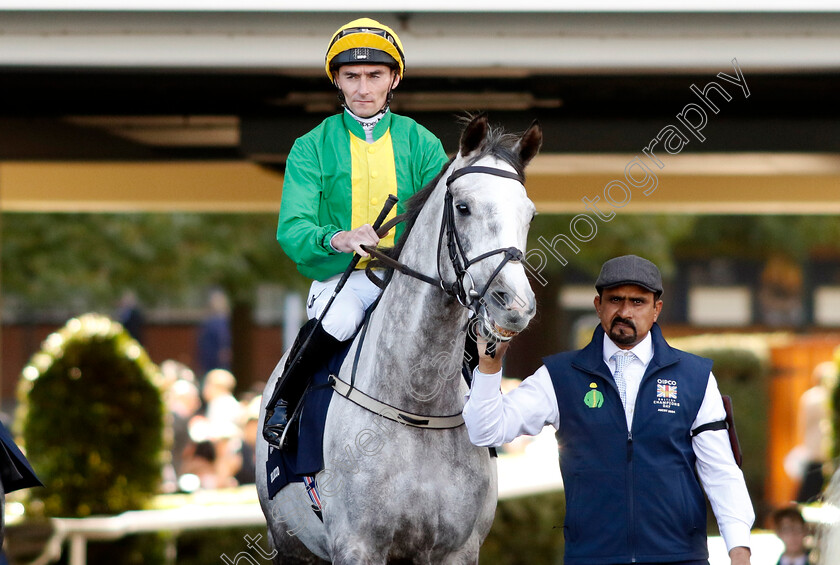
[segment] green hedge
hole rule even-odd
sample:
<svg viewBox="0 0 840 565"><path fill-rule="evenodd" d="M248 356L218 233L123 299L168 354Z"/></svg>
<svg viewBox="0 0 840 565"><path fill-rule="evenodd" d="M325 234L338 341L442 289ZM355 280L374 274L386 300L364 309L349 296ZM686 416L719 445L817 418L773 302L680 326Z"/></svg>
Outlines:
<svg viewBox="0 0 840 565"><path fill-rule="evenodd" d="M160 480L164 454L164 408L158 387L159 373L142 348L120 325L103 316L89 314L71 320L59 331L50 335L25 369L19 387L19 409L16 423L21 430L29 459L46 488L32 490L33 508L41 507L47 516L82 517L94 514L115 514L142 507L156 492Z"/></svg>
<svg viewBox="0 0 840 565"><path fill-rule="evenodd" d="M224 562L221 556L225 555L227 559L226 563L237 563L244 565L251 563L257 563L271 565L272 561L265 557L271 555L274 551L267 539L266 527L261 528L242 528L220 529L186 532L179 535L177 539L177 565L197 565L220 564ZM237 557L242 553L248 554L252 560L242 557L237 561Z"/></svg>
<svg viewBox="0 0 840 565"><path fill-rule="evenodd" d="M563 563L562 557L564 548L563 527L565 512L565 500L563 491L559 491L499 501L492 528L481 549L480 558L480 565L559 565Z"/></svg>
<svg viewBox="0 0 840 565"><path fill-rule="evenodd" d="M491 531L481 548L480 565L561 565L563 550L563 523L565 511L565 500L562 491L504 500L499 502ZM251 556L253 562L271 564L264 556L272 551L267 540L265 528L232 528L185 532L176 537L177 557L175 564L180 565L205 565L213 563L222 563L221 555L225 554L231 561L243 551ZM248 548L249 540L255 540L260 549ZM241 564L251 562L242 557Z"/></svg>

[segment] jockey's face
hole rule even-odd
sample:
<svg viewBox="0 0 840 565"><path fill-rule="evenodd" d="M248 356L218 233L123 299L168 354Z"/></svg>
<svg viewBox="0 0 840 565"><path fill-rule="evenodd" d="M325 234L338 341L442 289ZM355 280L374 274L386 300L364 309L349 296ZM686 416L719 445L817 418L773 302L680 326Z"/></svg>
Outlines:
<svg viewBox="0 0 840 565"><path fill-rule="evenodd" d="M595 297L594 304L604 331L621 349L630 349L643 340L656 320L662 308L662 300L654 300L654 293L636 285L631 284L603 289L601 295Z"/></svg>
<svg viewBox="0 0 840 565"><path fill-rule="evenodd" d="M396 72L386 65L344 65L334 74L336 84L344 95L347 107L356 115L363 118L371 117L377 113L385 106L388 92L398 84L400 79Z"/></svg>

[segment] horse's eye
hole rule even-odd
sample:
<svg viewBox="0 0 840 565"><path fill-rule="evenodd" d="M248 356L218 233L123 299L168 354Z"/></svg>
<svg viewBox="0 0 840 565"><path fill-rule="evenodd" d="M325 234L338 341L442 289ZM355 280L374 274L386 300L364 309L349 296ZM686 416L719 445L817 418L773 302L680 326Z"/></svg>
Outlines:
<svg viewBox="0 0 840 565"><path fill-rule="evenodd" d="M471 213L468 205L464 203L458 203L457 205L456 203L456 208L460 215L465 216L469 216Z"/></svg>

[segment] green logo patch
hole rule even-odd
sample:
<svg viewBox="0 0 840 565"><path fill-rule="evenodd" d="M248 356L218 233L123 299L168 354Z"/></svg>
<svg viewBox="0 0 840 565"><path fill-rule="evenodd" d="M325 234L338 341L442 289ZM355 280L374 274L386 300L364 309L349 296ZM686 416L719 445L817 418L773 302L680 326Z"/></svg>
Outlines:
<svg viewBox="0 0 840 565"><path fill-rule="evenodd" d="M590 387L592 390L588 391L584 397L584 402L588 407L593 408L600 408L603 404L604 400L604 396L597 388L597 384L594 382L590 383Z"/></svg>

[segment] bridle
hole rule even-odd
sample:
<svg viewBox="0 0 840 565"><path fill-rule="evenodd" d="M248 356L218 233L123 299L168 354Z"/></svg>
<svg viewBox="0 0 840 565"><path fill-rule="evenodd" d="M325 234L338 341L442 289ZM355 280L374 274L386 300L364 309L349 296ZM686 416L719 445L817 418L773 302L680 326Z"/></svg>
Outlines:
<svg viewBox="0 0 840 565"><path fill-rule="evenodd" d="M476 314L476 318L484 321L483 333L496 341L506 341L513 337L500 334L495 328L490 328L481 312L484 307L484 296L492 283L507 263L522 261L523 254L518 248L512 247L495 249L472 258L467 257L460 235L455 224L453 198L450 185L455 180L467 174L488 174L517 181L524 184L522 175L502 169L482 166L467 166L451 172L446 181L446 192L437 249L437 278L425 275L386 255L369 245L361 247L375 259L367 264L366 273L372 282L383 288L387 284L371 271L371 267L386 266L440 289ZM380 416L408 426L427 429L452 429L464 425L462 413L443 416L431 416L412 413L378 400L358 390L355 386L355 378L368 325L364 322L352 365L350 383L345 382L336 375L330 375L328 384L338 394L367 410ZM474 281L468 270L471 265L498 254L505 255L481 291L476 291ZM455 274L455 280L450 283L444 282L441 261L441 257L445 239L449 259ZM381 226L377 233L381 237L397 224L404 220L404 216L398 216Z"/></svg>
<svg viewBox="0 0 840 565"><path fill-rule="evenodd" d="M455 223L455 213L451 188L452 182L467 174L486 174L514 180L524 184L524 179L521 174L498 168L482 166L468 166L452 171L446 180L446 191L438 240L437 265L438 278L431 277L417 271L396 260L385 255L372 246L361 247L376 259L373 265L369 263L367 272L370 279L380 286L384 286L381 280L369 270L370 266L377 266L381 263L406 275L440 288L448 295L453 297L463 306L471 310L478 316L482 316L480 311L484 303L484 298L492 283L507 263L522 261L523 252L515 247L499 248L471 258L467 257L460 234ZM500 254L504 256L483 288L477 292L469 267L485 259ZM454 281L448 283L444 280L441 258L445 239L449 260L455 275ZM384 234L404 218L398 216L381 227L380 233ZM511 338L500 334L493 328L486 328L497 341L506 341Z"/></svg>
<svg viewBox="0 0 840 565"><path fill-rule="evenodd" d="M471 259L467 257L461 242L461 238L454 221L453 195L449 187L453 181L467 174L476 173L487 174L515 180L524 184L524 180L521 175L501 169L481 166L468 166L454 171L446 180L447 189L444 202L444 207L438 244L438 274L441 281L441 288L448 294L454 297L464 306L470 308L476 300L482 300L489 288L504 266L510 261L518 262L522 260L523 253L516 247L500 248L484 253ZM475 284L468 270L470 266L498 254L504 254L504 257L480 292L475 292ZM445 235L449 258L455 274L455 281L448 285L444 283L439 258Z"/></svg>

